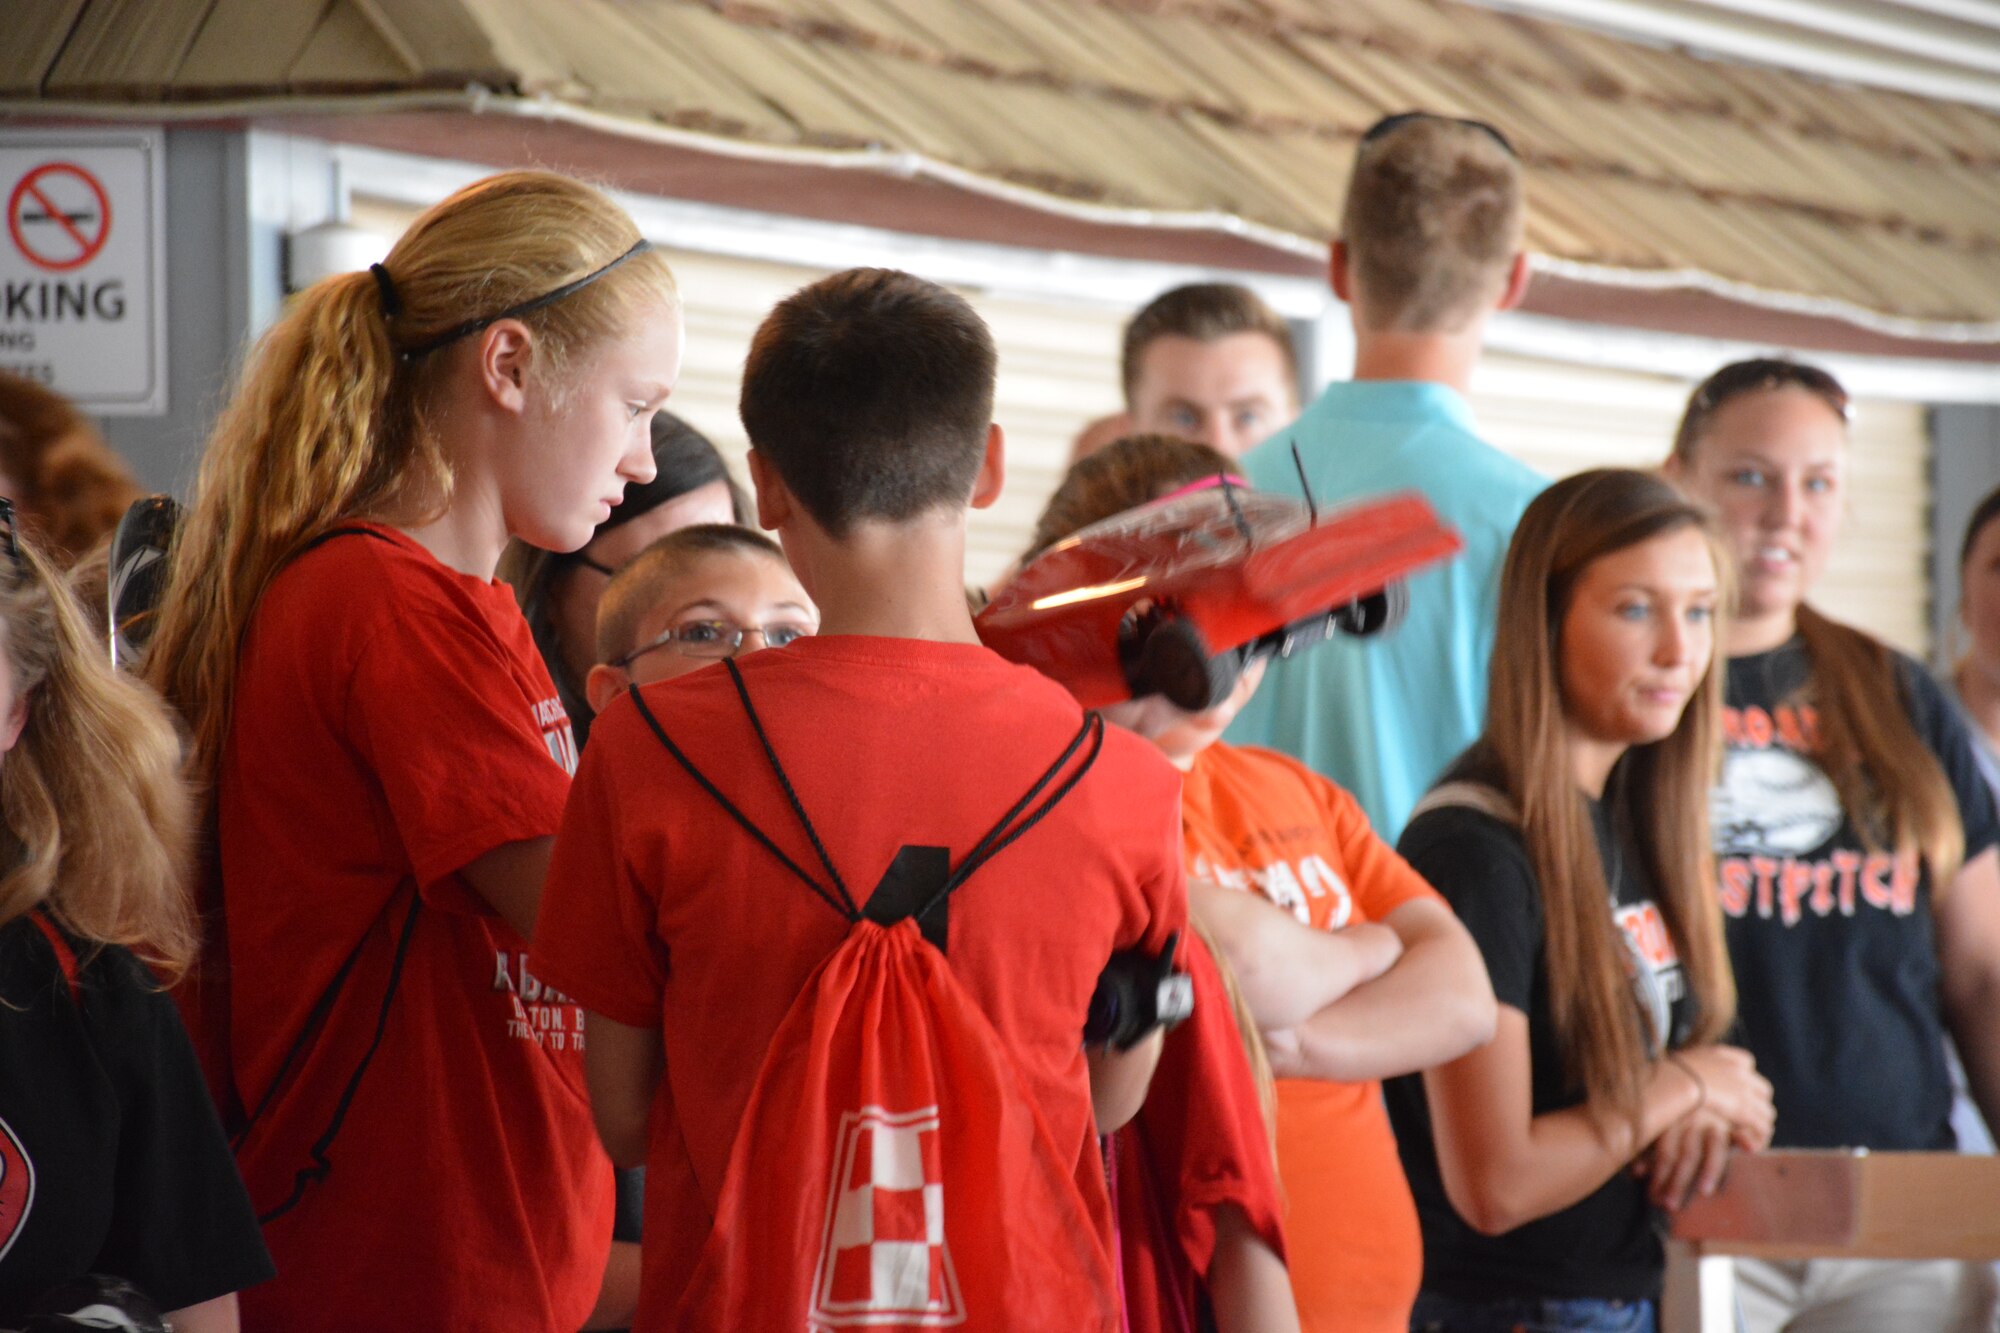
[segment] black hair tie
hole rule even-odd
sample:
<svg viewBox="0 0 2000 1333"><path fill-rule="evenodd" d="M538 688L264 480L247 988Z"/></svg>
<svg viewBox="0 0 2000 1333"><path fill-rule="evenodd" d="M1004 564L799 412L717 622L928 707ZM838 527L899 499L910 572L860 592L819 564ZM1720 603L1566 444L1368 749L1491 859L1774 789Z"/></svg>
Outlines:
<svg viewBox="0 0 2000 1333"><path fill-rule="evenodd" d="M385 319L392 320L403 314L403 306L392 279L386 268L379 262L370 264L369 270L375 281L378 288L382 312Z"/></svg>

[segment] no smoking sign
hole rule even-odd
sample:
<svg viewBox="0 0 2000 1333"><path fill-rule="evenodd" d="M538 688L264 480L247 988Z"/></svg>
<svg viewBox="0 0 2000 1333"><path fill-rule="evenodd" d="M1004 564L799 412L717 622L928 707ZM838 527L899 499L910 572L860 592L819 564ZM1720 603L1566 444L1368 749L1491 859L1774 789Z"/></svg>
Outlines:
<svg viewBox="0 0 2000 1333"><path fill-rule="evenodd" d="M165 410L164 278L162 218L164 137L158 129L103 131L0 131L0 199L5 199L5 232L0 238L0 368L44 383L105 415L157 413Z"/></svg>
<svg viewBox="0 0 2000 1333"><path fill-rule="evenodd" d="M35 167L20 179L8 200L7 217L9 235L21 255L33 265L56 273L82 268L101 253L110 236L111 210L108 194L96 177L82 167L70 162L48 162Z"/></svg>

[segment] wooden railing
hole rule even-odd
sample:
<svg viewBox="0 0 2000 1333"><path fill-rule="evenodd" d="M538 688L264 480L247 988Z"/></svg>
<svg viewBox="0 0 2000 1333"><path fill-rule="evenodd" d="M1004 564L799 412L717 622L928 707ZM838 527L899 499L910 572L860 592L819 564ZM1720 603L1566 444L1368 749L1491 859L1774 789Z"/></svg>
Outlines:
<svg viewBox="0 0 2000 1333"><path fill-rule="evenodd" d="M1733 1257L1776 1259L1831 1258L2000 1259L2000 1157L1931 1153L1776 1151L1735 1157L1717 1194L1693 1200L1675 1216L1662 1333L1732 1333L1735 1326Z"/></svg>

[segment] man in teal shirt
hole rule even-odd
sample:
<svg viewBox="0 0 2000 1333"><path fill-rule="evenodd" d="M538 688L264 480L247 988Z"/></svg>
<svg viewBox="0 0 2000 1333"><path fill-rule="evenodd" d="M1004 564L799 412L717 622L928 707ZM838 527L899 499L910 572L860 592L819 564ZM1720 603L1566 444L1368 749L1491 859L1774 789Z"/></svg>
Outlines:
<svg viewBox="0 0 2000 1333"><path fill-rule="evenodd" d="M1378 833L1393 843L1417 800L1483 727L1500 568L1518 516L1547 480L1480 440L1465 397L1490 315L1518 304L1528 282L1519 163L1500 133L1482 124L1414 113L1387 118L1360 143L1331 267L1332 288L1349 306L1357 343L1353 381L1330 385L1293 425L1252 450L1244 459L1247 478L1260 489L1299 496L1301 464L1321 510L1388 492L1418 491L1465 542L1459 557L1408 580L1409 612L1400 625L1372 639L1342 639L1273 665L1263 685L1228 733L1230 741L1264 745L1293 755L1356 795Z"/></svg>

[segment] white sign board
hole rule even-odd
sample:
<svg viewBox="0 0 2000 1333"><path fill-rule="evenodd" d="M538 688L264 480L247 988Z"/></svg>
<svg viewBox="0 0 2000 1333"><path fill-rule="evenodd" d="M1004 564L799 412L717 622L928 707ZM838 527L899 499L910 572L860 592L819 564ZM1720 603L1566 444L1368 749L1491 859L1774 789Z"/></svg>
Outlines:
<svg viewBox="0 0 2000 1333"><path fill-rule="evenodd" d="M0 368L47 384L96 414L156 415L166 411L164 227L164 134L159 128L106 130L0 130L0 201L6 208L0 227Z"/></svg>

